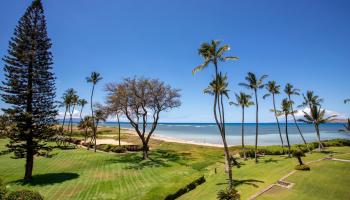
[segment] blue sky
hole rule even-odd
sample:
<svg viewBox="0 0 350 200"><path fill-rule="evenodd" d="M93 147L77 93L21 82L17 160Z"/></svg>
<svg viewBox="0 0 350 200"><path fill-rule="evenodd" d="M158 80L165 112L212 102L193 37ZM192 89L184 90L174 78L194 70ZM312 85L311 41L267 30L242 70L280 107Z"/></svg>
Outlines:
<svg viewBox="0 0 350 200"><path fill-rule="evenodd" d="M123 77L136 76L158 78L173 86L182 90L182 107L161 115L161 122L213 122L211 108L212 98L203 94L203 90L211 79L213 72L212 66L193 76L191 70L203 61L196 52L200 44L213 39L220 40L232 47L228 55L238 56L241 60L224 64L220 67L229 76L230 94L244 90L237 85L243 81L247 72L251 71L259 75L266 74L272 79L283 85L290 82L303 91L311 89L325 99L324 107L345 117L350 114L350 105L343 105L343 99L350 98L349 82L350 64L350 1L344 0L294 0L236 1L232 0L212 1L204 0L200 1L190 0L175 1L165 0L122 0L118 1L112 0L67 0L53 1L43 0L48 26L49 36L53 41L54 71L57 77L57 93L59 97L69 87L75 88L80 96L89 99L91 87L84 79L93 71L101 72L103 79L96 88L96 101L103 102L105 93L102 89L106 83L120 81ZM18 21L31 1L27 0L1 0L0 5L0 56L5 56L8 46L8 42ZM261 100L261 121L268 122L273 121L273 115L268 111L272 106L271 100ZM239 122L241 116L239 108L227 106L227 118L229 122ZM254 122L254 107L248 110L246 117L249 122ZM301 98L296 97L295 102L300 104ZM276 99L285 98L283 94ZM4 108L5 104L0 102L0 106ZM261 96L267 91L260 91ZM1 72L0 79L4 78ZM0 61L1 68L4 63Z"/></svg>

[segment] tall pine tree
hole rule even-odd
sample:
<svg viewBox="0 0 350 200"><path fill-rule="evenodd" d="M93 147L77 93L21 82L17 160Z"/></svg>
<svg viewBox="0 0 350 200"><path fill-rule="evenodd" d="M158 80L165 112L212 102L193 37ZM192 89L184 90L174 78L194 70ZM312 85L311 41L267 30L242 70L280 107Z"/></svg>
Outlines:
<svg viewBox="0 0 350 200"><path fill-rule="evenodd" d="M14 152L14 158L26 158L24 181L30 181L32 177L33 164L35 155L41 155L50 148L45 142L55 134L54 126L57 122L56 119L57 111L55 103L55 78L52 72L52 55L49 50L51 47L51 42L47 35L46 24L43 7L40 0L34 0L20 19L14 31L14 36L10 39L8 53L3 59L5 63L4 70L5 78L0 88L2 100L10 106L2 111L10 117L13 127L9 134L10 143L6 146Z"/></svg>

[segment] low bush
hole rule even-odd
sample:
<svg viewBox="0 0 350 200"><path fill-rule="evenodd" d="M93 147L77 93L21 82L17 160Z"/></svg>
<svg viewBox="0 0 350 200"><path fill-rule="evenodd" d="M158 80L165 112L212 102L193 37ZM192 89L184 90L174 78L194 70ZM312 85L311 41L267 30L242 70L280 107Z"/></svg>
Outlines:
<svg viewBox="0 0 350 200"><path fill-rule="evenodd" d="M97 149L99 150L108 152L112 150L111 149L115 146L108 144L100 144L102 145L97 145Z"/></svg>
<svg viewBox="0 0 350 200"><path fill-rule="evenodd" d="M228 189L221 190L218 192L217 197L218 200L239 200L240 198L240 196L237 190L233 189L226 188Z"/></svg>
<svg viewBox="0 0 350 200"><path fill-rule="evenodd" d="M1 179L0 180L0 200L5 200L6 198L6 196L7 192L6 187L3 183Z"/></svg>
<svg viewBox="0 0 350 200"><path fill-rule="evenodd" d="M282 147L277 145L274 145L270 146L262 146L258 147L258 151L257 153L261 155L280 155L287 154L288 150L287 146L284 147L284 154ZM295 151L301 151L304 153L308 152L310 150L308 149L313 150L317 148L318 148L318 142L312 142L307 144L309 145L307 146L303 144L293 145L291 147L291 151L292 155ZM327 147L336 146L350 146L350 140L346 139L331 139L333 140L328 140L322 141L323 146ZM253 146L246 146L246 156L251 158L255 156L255 151ZM240 147L239 152L240 156L243 157L243 152Z"/></svg>
<svg viewBox="0 0 350 200"><path fill-rule="evenodd" d="M299 170L308 171L310 170L310 167L308 165L302 164L304 165L297 165L295 166L295 170Z"/></svg>
<svg viewBox="0 0 350 200"><path fill-rule="evenodd" d="M141 145L124 145L125 148L129 151L143 151L143 146Z"/></svg>
<svg viewBox="0 0 350 200"><path fill-rule="evenodd" d="M10 192L8 196L7 195L6 200L41 200L45 199L40 195L40 193L34 191L26 190L20 190L18 191Z"/></svg>
<svg viewBox="0 0 350 200"><path fill-rule="evenodd" d="M173 194L168 195L165 199L166 200L173 200L192 190L196 188L199 185L205 182L206 181L204 177L205 176L201 176L201 177L195 180L189 184L184 187L179 189L178 191Z"/></svg>
<svg viewBox="0 0 350 200"><path fill-rule="evenodd" d="M124 153L128 150L123 146L112 146L110 149L110 151L117 153Z"/></svg>

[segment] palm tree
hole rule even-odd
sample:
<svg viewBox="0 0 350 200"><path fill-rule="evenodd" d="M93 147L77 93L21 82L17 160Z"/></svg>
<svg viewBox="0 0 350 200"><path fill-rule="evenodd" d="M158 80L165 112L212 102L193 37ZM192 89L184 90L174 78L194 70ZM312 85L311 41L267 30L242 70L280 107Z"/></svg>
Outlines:
<svg viewBox="0 0 350 200"><path fill-rule="evenodd" d="M262 82L269 76L265 75L264 75L259 78L253 73L252 72L248 72L247 76L245 78L247 82L248 83L241 83L238 85L245 87L254 91L255 98L256 112L256 129L255 148L255 162L258 162L257 153L258 135L259 118L258 117L259 108L258 101L258 90L264 88L265 84Z"/></svg>
<svg viewBox="0 0 350 200"><path fill-rule="evenodd" d="M245 92L240 92L240 94L235 94L236 100L236 102L230 102L230 105L240 106L242 109L242 123L241 127L242 141L242 146L244 158L245 161L247 159L246 156L245 148L244 143L244 126L245 108L252 106L255 103L251 101L252 96L244 93Z"/></svg>
<svg viewBox="0 0 350 200"><path fill-rule="evenodd" d="M345 129L338 130L341 132L350 132L350 118L348 118L347 123L347 125L344 125ZM350 102L350 99L345 99L344 102L345 105L347 103Z"/></svg>
<svg viewBox="0 0 350 200"><path fill-rule="evenodd" d="M225 132L224 109L222 98L223 95L227 95L223 92L222 87L226 86L227 88L227 83L225 82L227 78L226 76L222 76L219 72L218 66L219 62L224 62L230 60L237 60L239 57L231 56L224 56L224 53L231 49L230 48L229 45L224 45L220 46L220 42L218 41L212 40L211 43L203 43L198 50L199 55L204 58L204 62L192 70L193 74L206 68L210 63L213 64L215 71L214 79L206 90L206 93L211 93L214 97L213 114L223 140L225 157L225 170L228 174L229 178L229 188L231 189L233 188L232 173L231 167L230 156L226 140ZM211 92L209 91L211 87Z"/></svg>
<svg viewBox="0 0 350 200"><path fill-rule="evenodd" d="M72 109L70 111L70 132L72 135L73 129L73 116L75 108L78 104L79 100L79 96L77 94L76 96L76 91L72 89L71 97L72 105Z"/></svg>
<svg viewBox="0 0 350 200"><path fill-rule="evenodd" d="M275 114L276 112L278 116L284 116L285 118L285 131L286 137L288 148L288 157L291 157L291 151L288 132L288 116L294 114L295 111L292 111L292 106L293 102L290 100L286 98L285 97L282 101L281 106L281 111L279 111L275 110Z"/></svg>
<svg viewBox="0 0 350 200"><path fill-rule="evenodd" d="M346 129L340 129L339 132L350 132L350 120L348 117L347 122L346 126L345 124L344 127Z"/></svg>
<svg viewBox="0 0 350 200"><path fill-rule="evenodd" d="M96 152L97 147L96 143L97 135L97 129L100 121L104 121L105 122L108 116L107 108L98 103L93 106L97 109L95 109L95 118L94 116L95 123L92 128L93 130L93 136L92 140L94 141L94 152Z"/></svg>
<svg viewBox="0 0 350 200"><path fill-rule="evenodd" d="M323 101L324 100L317 95L315 95L313 91L308 90L306 93L306 95L304 94L302 94L304 100L300 106L297 106L301 108L308 107L311 111L312 106L315 105L319 106Z"/></svg>
<svg viewBox="0 0 350 200"><path fill-rule="evenodd" d="M88 103L85 99L79 99L78 104L79 105L81 106L80 115L80 119L83 120L82 115L83 110L84 106Z"/></svg>
<svg viewBox="0 0 350 200"><path fill-rule="evenodd" d="M63 100L60 106L63 107L65 107L65 111L63 120L61 130L62 130L61 134L63 134L64 126L66 118L66 115L68 111L71 104L71 99L69 95L66 94L68 93L64 93L62 97Z"/></svg>
<svg viewBox="0 0 350 200"><path fill-rule="evenodd" d="M204 59L204 63L198 66L192 70L193 75L194 74L199 71L201 71L204 69L211 63L214 65L215 69L215 77L219 74L218 63L220 62L224 62L228 60L238 60L238 57L234 56L225 56L223 55L225 52L230 50L230 49L229 45L224 45L220 47L220 41L212 40L210 44L208 43L202 43L198 51L199 55L203 57Z"/></svg>
<svg viewBox="0 0 350 200"><path fill-rule="evenodd" d="M92 117L90 116L86 116L79 122L78 127L79 129L84 130L84 143L86 143L88 135L88 129L91 128L92 128Z"/></svg>
<svg viewBox="0 0 350 200"><path fill-rule="evenodd" d="M204 91L205 94L209 94L214 96L214 108L213 106L214 116L215 120L220 131L224 146L226 172L228 173L229 177L229 188L233 188L232 170L231 159L226 139L225 126L225 119L223 101L223 96L226 96L228 99L228 89L227 76L220 73L219 73Z"/></svg>
<svg viewBox="0 0 350 200"><path fill-rule="evenodd" d="M319 146L318 145L319 151L324 148L321 142L320 136L320 132L319 128L320 124L323 124L332 121L335 116L336 118L336 115L332 115L328 117L325 117L325 113L326 111L325 109L321 109L321 106L314 105L313 104L309 114L304 111L303 110L304 115L304 119L299 119L299 121L309 124L314 124L318 140Z"/></svg>
<svg viewBox="0 0 350 200"><path fill-rule="evenodd" d="M275 116L275 117L277 124L280 137L283 153L284 151L284 146L282 136L280 125L277 114L276 110L275 97L276 94L280 94L280 85L277 85L275 81L269 81L266 86L266 90L267 89L269 93L264 95L263 98L264 99L269 96L272 95L273 105L273 109Z"/></svg>
<svg viewBox="0 0 350 200"><path fill-rule="evenodd" d="M289 101L292 101L291 96L294 95L300 95L299 91L300 91L299 89L295 89L294 86L289 83L287 83L285 87L284 92L287 94ZM303 141L307 148L308 148L307 142L306 141L300 129L294 114L293 104L291 104L291 109L292 113L291 114L293 118L294 122L295 125Z"/></svg>
<svg viewBox="0 0 350 200"><path fill-rule="evenodd" d="M93 98L95 85L101 80L102 80L102 78L100 74L101 73L96 72L92 72L90 76L91 77L86 77L86 81L89 83L92 83L92 90L90 99L91 111L91 116L93 120L93 131L94 133L92 134L96 135L95 120L93 105Z"/></svg>

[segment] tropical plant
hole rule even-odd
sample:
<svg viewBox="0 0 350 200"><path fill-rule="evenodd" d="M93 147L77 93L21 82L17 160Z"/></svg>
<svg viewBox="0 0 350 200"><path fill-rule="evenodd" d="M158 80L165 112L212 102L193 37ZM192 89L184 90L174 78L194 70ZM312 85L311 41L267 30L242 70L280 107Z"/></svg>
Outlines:
<svg viewBox="0 0 350 200"><path fill-rule="evenodd" d="M350 132L350 120L348 117L347 122L346 126L344 123L344 129L341 129L338 131L343 132Z"/></svg>
<svg viewBox="0 0 350 200"><path fill-rule="evenodd" d="M105 122L108 116L108 112L106 107L98 103L97 103L95 104L94 105L95 117L93 118L95 121L95 123L93 123L92 130L93 130L93 134L92 138L91 143L94 142L94 150L96 153L97 147L96 143L97 141L97 131L99 123L100 122L102 121Z"/></svg>
<svg viewBox="0 0 350 200"><path fill-rule="evenodd" d="M251 100L252 96L247 94L243 92L240 92L238 96L238 94L235 94L236 100L236 102L230 102L230 105L233 105L238 106L242 108L242 122L241 126L242 142L243 156L245 160L247 159L246 154L244 142L244 124L245 112L245 108L247 108L255 104Z"/></svg>
<svg viewBox="0 0 350 200"><path fill-rule="evenodd" d="M53 58L50 49L52 45L47 33L43 6L40 0L34 0L20 19L9 42L8 54L3 58L4 64L4 78L0 88L2 101L9 105L2 111L9 117L12 124L11 131L8 135L10 143L6 146L15 153L13 158L25 158L25 170L24 181L31 181L35 155L44 155L46 151L52 148L45 142L55 136L57 122L56 117L58 113L56 104L55 83L55 77L52 71Z"/></svg>
<svg viewBox="0 0 350 200"><path fill-rule="evenodd" d="M230 49L229 45L224 45L220 46L221 41L213 40L212 39L211 43L203 43L198 50L198 54L204 58L204 63L203 63L192 70L193 75L194 74L199 71L201 71L207 67L211 63L214 65L215 69L215 78L219 73L219 71L218 66L219 62L224 62L230 60L238 60L238 57L234 56L224 56L225 52L230 50Z"/></svg>
<svg viewBox="0 0 350 200"><path fill-rule="evenodd" d="M224 62L230 60L238 60L238 57L234 56L225 56L224 53L230 50L229 45L224 45L220 46L220 41L212 40L211 43L203 43L198 50L198 54L203 57L204 61L202 64L194 68L191 72L194 74L199 71L201 71L205 68L211 64L213 64L215 70L214 79L210 84L207 89L207 93L212 93L214 97L213 110L213 114L224 144L225 162L225 170L228 174L229 178L228 180L229 184L229 188L233 188L232 168L229 151L226 139L225 128L225 123L223 99L222 95L226 95L219 87L225 86L227 77L221 75L221 71L219 74L219 70L218 66L219 62ZM212 92L208 90L211 86Z"/></svg>
<svg viewBox="0 0 350 200"><path fill-rule="evenodd" d="M62 97L62 101L60 107L65 107L64 117L63 120L61 130L61 134L63 134L65 121L66 121L66 116L71 104L71 97L66 93L68 92L65 92Z"/></svg>
<svg viewBox="0 0 350 200"><path fill-rule="evenodd" d="M303 165L303 163L301 157L305 157L305 156L304 152L300 150L297 150L293 152L293 157L297 158L297 159L299 163L299 165Z"/></svg>
<svg viewBox="0 0 350 200"><path fill-rule="evenodd" d="M322 124L332 121L335 116L336 118L336 115L332 115L328 117L325 116L326 111L325 109L321 109L321 106L313 105L310 111L310 114L304 111L303 110L304 115L304 119L299 119L300 122L303 122L309 124L313 124L315 128L318 140L319 145L318 146L319 151L320 151L324 148L321 141L320 135L320 131L319 127L321 123Z"/></svg>
<svg viewBox="0 0 350 200"><path fill-rule="evenodd" d="M69 88L71 89L67 89L69 90L67 91L71 99L71 103L69 112L70 116L70 134L74 133L73 132L73 116L75 109L79 102L79 96L75 93L77 93L73 88Z"/></svg>
<svg viewBox="0 0 350 200"><path fill-rule="evenodd" d="M266 85L266 89L267 89L269 93L264 95L263 98L264 99L268 98L267 97L272 95L273 105L273 110L277 124L278 129L280 137L282 149L284 152L284 147L282 135L280 125L277 114L276 109L275 96L276 94L280 94L280 85L276 85L278 84L274 81L269 81Z"/></svg>
<svg viewBox="0 0 350 200"><path fill-rule="evenodd" d="M98 130L95 128L95 119L93 102L93 98L95 86L98 82L102 80L102 78L100 74L101 73L96 72L92 72L90 76L91 77L86 77L86 81L89 83L92 83L92 89L90 99L91 112L91 116L93 120L92 119L93 123L93 135L96 135L96 132L94 131Z"/></svg>
<svg viewBox="0 0 350 200"><path fill-rule="evenodd" d="M288 148L288 157L291 157L291 146L289 141L288 126L288 116L293 114L296 112L291 109L294 102L288 99L289 98L284 98L282 101L281 105L281 109L280 111L278 110L274 111L276 112L278 116L284 116L285 118L285 132Z"/></svg>
<svg viewBox="0 0 350 200"><path fill-rule="evenodd" d="M297 106L301 108L308 107L311 111L312 106L314 105L319 106L323 101L324 100L317 95L315 95L313 91L308 90L305 95L304 93L303 96L302 94L304 100L300 106Z"/></svg>
<svg viewBox="0 0 350 200"><path fill-rule="evenodd" d="M82 117L82 113L85 105L88 103L87 100L83 99L79 99L78 101L78 105L81 107L80 114L80 116L79 114L81 121L83 118Z"/></svg>
<svg viewBox="0 0 350 200"><path fill-rule="evenodd" d="M284 92L287 94L289 101L292 101L291 96L294 95L300 95L299 91L301 90L294 88L294 86L289 83L287 83L285 87ZM293 102L291 105L291 114L293 118L294 122L295 125L304 143L307 147L309 149L306 141L301 131L294 114L295 114L293 107Z"/></svg>
<svg viewBox="0 0 350 200"><path fill-rule="evenodd" d="M250 89L254 91L255 100L256 112L256 129L255 148L255 160L256 164L258 162L257 151L258 142L259 124L259 113L258 94L258 90L264 88L265 86L264 82L263 81L269 76L265 75L262 75L260 78L255 75L254 73L250 72L249 71L247 75L245 78L247 82L248 83L240 83L239 85L244 87L248 89Z"/></svg>
<svg viewBox="0 0 350 200"><path fill-rule="evenodd" d="M217 199L220 200L238 200L240 199L240 195L237 190L236 190L232 188L231 189L229 188L225 188L227 189L220 190L217 195Z"/></svg>
<svg viewBox="0 0 350 200"><path fill-rule="evenodd" d="M84 143L86 143L88 135L88 130L91 129L92 131L93 126L92 117L90 116L86 116L79 122L78 127L80 130L84 130Z"/></svg>

